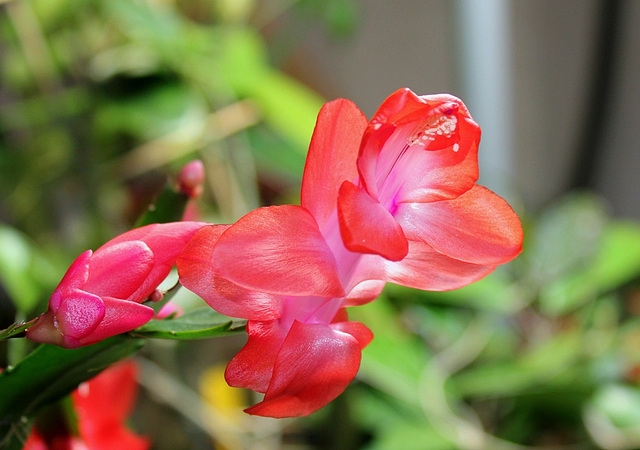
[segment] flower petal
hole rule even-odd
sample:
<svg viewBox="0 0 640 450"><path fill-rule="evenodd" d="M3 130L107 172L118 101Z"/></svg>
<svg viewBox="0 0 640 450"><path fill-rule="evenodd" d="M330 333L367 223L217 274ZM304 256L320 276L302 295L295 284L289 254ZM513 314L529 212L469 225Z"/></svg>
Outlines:
<svg viewBox="0 0 640 450"><path fill-rule="evenodd" d="M161 224L153 224L135 229L118 236L102 246L96 253L107 249L118 244L131 241L140 241L146 244L154 255L154 262L147 276L141 283L137 289L128 296L117 295L113 293L106 294L118 298L124 298L136 302L143 302L167 276L175 264L177 258L193 235L207 223L183 221Z"/></svg>
<svg viewBox="0 0 640 450"><path fill-rule="evenodd" d="M361 355L359 341L350 334L334 330L326 325L295 322L285 340L277 357L273 374L269 387L262 402L246 410L250 414L277 418L306 416L318 410L340 395L356 375L360 365Z"/></svg>
<svg viewBox="0 0 640 450"><path fill-rule="evenodd" d="M177 265L181 284L204 299L210 306L222 314L254 320L267 320L277 318L281 309L280 298L276 295L270 294L254 290L245 289L218 275L213 268L213 254L214 248L223 232L228 229L230 225L212 225L203 228L197 232L186 246L182 255L178 258Z"/></svg>
<svg viewBox="0 0 640 450"><path fill-rule="evenodd" d="M286 331L276 319L269 321L248 321L247 326L248 340L245 345L228 364L225 373L225 379L230 386L241 387L264 393L268 389L276 359L286 336Z"/></svg>
<svg viewBox="0 0 640 450"><path fill-rule="evenodd" d="M93 255L89 264L89 276L83 289L99 296L108 296L125 299L131 296L142 284L148 276L154 264L154 255L150 248L142 241L127 241L101 247Z"/></svg>
<svg viewBox="0 0 640 450"><path fill-rule="evenodd" d="M102 340L115 335L130 331L146 323L154 317L154 310L147 306L135 302L108 297L102 297L105 307L105 313L104 317L97 327L92 333L81 340L81 345L88 345Z"/></svg>
<svg viewBox="0 0 640 450"><path fill-rule="evenodd" d="M472 187L478 178L477 150L480 138L480 128L472 119L463 103L455 97L448 95L417 96L408 89L401 89L389 97L380 107L372 119L364 134L358 164L361 181L368 192L386 206L388 202L424 202L456 197Z"/></svg>
<svg viewBox="0 0 640 450"><path fill-rule="evenodd" d="M437 291L442 291L460 288L480 279L494 270L495 266L476 265L454 259L438 252L426 244L415 241L409 241L409 253L403 260L396 262L382 260L386 277L386 281L405 286L424 290Z"/></svg>
<svg viewBox="0 0 640 450"><path fill-rule="evenodd" d="M77 289L76 290L68 291L60 301L60 305L56 313L57 326L60 331L66 338L79 339L83 338L93 332L104 318L106 309L102 299L99 296Z"/></svg>
<svg viewBox="0 0 640 450"><path fill-rule="evenodd" d="M380 295L386 283L385 281L375 280L366 280L356 285L348 294L343 303L345 307L362 305L374 300Z"/></svg>
<svg viewBox="0 0 640 450"><path fill-rule="evenodd" d="M86 283L89 273L89 263L92 256L92 250L87 250L77 257L70 266L57 287L54 293L59 292L61 293L68 290L81 289ZM55 311L59 306L60 295L56 298L50 298L50 307Z"/></svg>
<svg viewBox="0 0 640 450"><path fill-rule="evenodd" d="M373 334L370 329L363 324L358 322L342 321L344 322L339 322L333 323L329 326L334 330L349 334L355 338L358 342L360 349L364 349L373 339Z"/></svg>
<svg viewBox="0 0 640 450"><path fill-rule="evenodd" d="M354 103L348 100L340 99L325 104L319 114L316 126L311 141L303 176L301 195L301 205L310 211L321 227L335 209L340 186L344 180L355 181L358 175L355 163L357 158L362 135L367 125L367 119Z"/></svg>
<svg viewBox="0 0 640 450"><path fill-rule="evenodd" d="M370 196L367 192L346 180L340 188L338 200L338 214L341 234L345 245L352 252L378 254L393 261L399 260L406 256L408 249L408 244L401 227L388 210Z"/></svg>
<svg viewBox="0 0 640 450"><path fill-rule="evenodd" d="M519 219L505 200L486 188L477 185L456 199L429 203L408 203L399 205L395 215L409 239L427 243L437 251L458 260L485 265L498 265L509 261L519 254L522 248L523 231Z"/></svg>
<svg viewBox="0 0 640 450"><path fill-rule="evenodd" d="M311 214L303 207L287 205L257 209L242 218L221 235L213 251L213 269L223 277L247 289L253 289L269 293L300 296L307 295L326 297L344 297L345 293L338 275L336 261L318 228L317 224Z"/></svg>

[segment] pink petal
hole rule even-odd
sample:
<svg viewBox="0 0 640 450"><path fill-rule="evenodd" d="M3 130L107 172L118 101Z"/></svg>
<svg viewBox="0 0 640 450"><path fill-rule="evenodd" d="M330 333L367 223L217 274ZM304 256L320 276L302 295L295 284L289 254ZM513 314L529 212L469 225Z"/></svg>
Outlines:
<svg viewBox="0 0 640 450"><path fill-rule="evenodd" d="M519 218L502 198L484 187L476 186L456 199L431 203L409 203L399 205L395 217L401 224L409 239L427 243L437 251L458 260L485 265L498 265L509 261L519 254L522 248L523 233Z"/></svg>
<svg viewBox="0 0 640 450"><path fill-rule="evenodd" d="M308 295L327 297L341 297L345 295L338 273L335 259L318 228L317 224L309 212L302 207L289 205L257 209L243 217L222 234L213 250L213 258L214 270L223 277L242 287L270 293L301 296Z"/></svg>
<svg viewBox="0 0 640 450"><path fill-rule="evenodd" d="M67 292L61 300L60 305L56 314L57 326L60 331L66 338L81 339L93 332L99 325L105 315L105 306L101 298L96 295L80 290L73 290Z"/></svg>
<svg viewBox="0 0 640 450"><path fill-rule="evenodd" d="M451 95L417 96L408 89L402 89L391 95L380 107L372 119L364 135L358 163L361 181L371 195L382 203L423 202L455 197L471 188L478 178L477 149L480 138L480 129L471 117L463 103ZM450 136L437 134L439 119L449 117L448 123L456 129ZM379 198L386 195L388 199Z"/></svg>
<svg viewBox="0 0 640 450"><path fill-rule="evenodd" d="M338 202L338 214L341 234L345 245L352 252L378 254L393 261L399 260L406 256L408 249L408 244L401 227L388 210L370 196L367 192L346 180L340 188Z"/></svg>
<svg viewBox="0 0 640 450"><path fill-rule="evenodd" d="M343 304L345 307L362 305L374 300L380 295L386 283L385 281L375 280L366 280L356 285L349 293Z"/></svg>
<svg viewBox="0 0 640 450"><path fill-rule="evenodd" d="M170 223L154 224L135 229L118 236L101 247L98 251L128 241L142 241L149 247L154 256L154 263L149 273L137 289L128 296L112 296L138 302L143 302L167 276L176 262L177 258L191 238L199 229L208 224L201 222L191 222L183 221Z"/></svg>
<svg viewBox="0 0 640 450"><path fill-rule="evenodd" d="M325 104L319 114L311 142L304 172L301 193L301 205L310 211L321 226L325 223L335 209L340 186L344 180L354 181L358 175L356 165L356 160L362 135L367 125L367 120L363 113L349 100L340 99Z"/></svg>
<svg viewBox="0 0 640 450"><path fill-rule="evenodd" d="M246 344L234 358L228 364L225 373L225 378L230 386L247 388L259 392L266 392L272 376L276 359L286 336L286 332L277 320L267 321L268 322L251 321L247 323L248 340Z"/></svg>
<svg viewBox="0 0 640 450"><path fill-rule="evenodd" d="M437 291L442 291L460 288L480 279L494 270L495 266L478 265L456 260L438 252L426 244L415 241L409 241L409 253L403 260L396 262L382 260L386 277L386 281L405 286L424 290Z"/></svg>
<svg viewBox="0 0 640 450"><path fill-rule="evenodd" d="M102 340L112 336L130 331L146 323L153 318L154 314L153 309L144 305L135 302L107 297L102 297L105 307L105 313L104 317L95 330L89 335L82 339L81 345L88 345Z"/></svg>
<svg viewBox="0 0 640 450"><path fill-rule="evenodd" d="M258 291L245 289L216 274L213 267L213 250L223 232L228 229L230 225L212 225L203 228L197 232L185 248L177 263L178 271L181 284L204 299L210 306L222 314L254 320L270 320L278 317L281 309L281 304L279 296Z"/></svg>
<svg viewBox="0 0 640 450"><path fill-rule="evenodd" d="M67 290L80 289L85 285L89 272L89 263L92 256L92 250L87 250L75 259L70 266L54 292L63 292ZM59 304L59 297L54 299L53 296L50 300L50 307L57 311Z"/></svg>
<svg viewBox="0 0 640 450"><path fill-rule="evenodd" d="M355 338L358 342L360 349L364 349L373 339L373 334L370 329L363 324L358 322L343 321L331 324L330 328L334 330L349 334Z"/></svg>
<svg viewBox="0 0 640 450"><path fill-rule="evenodd" d="M155 262L154 255L150 248L143 241L126 241L107 246L103 246L94 253L89 264L89 277L83 289L99 296L108 296L126 299L136 292L149 275Z"/></svg>
<svg viewBox="0 0 640 450"><path fill-rule="evenodd" d="M361 356L359 341L350 334L334 330L328 326L320 324L307 324L295 322L285 340L276 359L273 375L268 389L262 402L246 410L246 413L276 418L305 416L312 413L326 405L342 393L355 376L359 368Z"/></svg>

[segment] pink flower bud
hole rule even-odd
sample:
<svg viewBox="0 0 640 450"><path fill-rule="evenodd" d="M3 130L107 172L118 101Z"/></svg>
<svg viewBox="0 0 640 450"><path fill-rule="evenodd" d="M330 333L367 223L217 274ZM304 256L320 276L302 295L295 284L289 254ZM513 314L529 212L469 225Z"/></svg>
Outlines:
<svg viewBox="0 0 640 450"><path fill-rule="evenodd" d="M163 224L154 224L132 230L113 239L94 252L87 250L74 261L50 298L48 310L40 316L37 322L26 331L27 338L37 342L54 344L67 348L75 348L91 344L112 336L129 331L149 321L154 315L153 308L140 304L155 293L157 287L169 273L178 256L195 232L205 224L197 222L176 222Z"/></svg>
<svg viewBox="0 0 640 450"><path fill-rule="evenodd" d="M190 198L196 198L201 195L203 189L204 177L204 164L199 160L194 160L185 165L180 172L177 179L179 191Z"/></svg>

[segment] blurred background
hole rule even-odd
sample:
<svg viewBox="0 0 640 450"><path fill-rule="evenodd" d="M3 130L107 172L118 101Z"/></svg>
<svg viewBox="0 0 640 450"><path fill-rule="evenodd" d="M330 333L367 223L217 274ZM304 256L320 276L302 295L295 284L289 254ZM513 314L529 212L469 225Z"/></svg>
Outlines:
<svg viewBox="0 0 640 450"><path fill-rule="evenodd" d="M189 160L200 158L208 172L204 193L192 212L204 220L228 224L260 205L297 203L304 160L317 113L324 101L339 97L352 99L370 118L384 98L402 86L421 94L447 92L461 97L484 130L480 150L481 182L509 200L524 221L526 241L522 256L477 284L449 293L424 293L390 285L377 301L350 313L374 330L375 340L365 351L359 377L338 401L311 417L297 420L254 419L238 412L253 400L244 392L227 388L220 375L226 363L244 343L243 336L186 343L151 341L139 356L141 392L132 427L151 438L156 449L263 448L400 449L627 449L640 448L640 225L639 141L640 95L636 74L640 73L640 2L629 0L398 0L0 0L0 328L43 312L50 293L74 257L132 227L164 185ZM0 345L0 367L10 363L29 350L24 342ZM181 290L178 300L188 307L200 301Z"/></svg>

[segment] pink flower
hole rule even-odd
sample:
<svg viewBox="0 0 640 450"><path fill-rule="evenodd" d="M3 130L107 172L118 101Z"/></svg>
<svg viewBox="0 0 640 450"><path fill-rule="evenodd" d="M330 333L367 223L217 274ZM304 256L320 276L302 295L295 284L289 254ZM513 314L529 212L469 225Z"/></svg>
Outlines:
<svg viewBox="0 0 640 450"><path fill-rule="evenodd" d="M114 450L118 449L137 450L147 450L151 445L148 439L135 435L124 424L133 407L137 388L136 379L137 367L131 360L112 366L90 380L80 385L78 389L72 393L72 402L77 417L78 435L72 435L68 429L57 428L43 432L35 427L24 446L25 450L69 449L78 450Z"/></svg>
<svg viewBox="0 0 640 450"><path fill-rule="evenodd" d="M129 331L149 321L154 315L153 309L142 304L153 292L169 273L178 256L188 241L203 224L198 222L177 222L164 224L153 224L126 232L105 244L94 253L89 250L80 255L72 264L58 286L50 297L48 310L40 316L37 322L27 330L27 338L37 342L54 344L67 348L74 348L91 344L117 334Z"/></svg>
<svg viewBox="0 0 640 450"><path fill-rule="evenodd" d="M339 395L356 375L360 361L360 351L372 338L371 332L362 324L347 321L344 307L358 305L376 298L386 281L426 290L446 290L461 287L488 275L497 265L510 261L521 251L522 230L518 217L504 200L476 183L478 177L477 156L480 130L461 101L449 95L417 96L407 88L390 95L369 122L353 103L343 99L328 103L321 109L310 147L302 183L301 206L264 207L249 213L232 226L206 226L194 236L177 263L182 284L204 298L213 308L225 314L248 319L248 343L227 366L226 377L229 384L265 393L264 400L246 412L273 417L300 416L316 411Z"/></svg>

